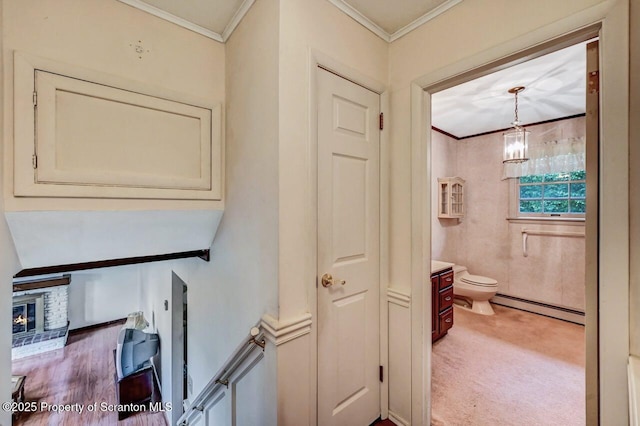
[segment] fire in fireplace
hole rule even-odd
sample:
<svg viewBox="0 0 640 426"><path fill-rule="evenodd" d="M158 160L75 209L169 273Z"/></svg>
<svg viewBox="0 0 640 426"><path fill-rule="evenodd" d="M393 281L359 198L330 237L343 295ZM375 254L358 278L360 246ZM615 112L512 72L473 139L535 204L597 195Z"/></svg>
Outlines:
<svg viewBox="0 0 640 426"><path fill-rule="evenodd" d="M12 327L14 336L19 335L42 332L44 329L43 294L31 295L20 296L13 299L13 322Z"/></svg>

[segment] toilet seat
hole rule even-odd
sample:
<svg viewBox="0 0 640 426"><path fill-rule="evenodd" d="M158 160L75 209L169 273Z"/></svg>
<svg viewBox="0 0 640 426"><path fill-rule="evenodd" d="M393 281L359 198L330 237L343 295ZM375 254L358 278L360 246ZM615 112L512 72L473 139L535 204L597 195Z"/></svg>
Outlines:
<svg viewBox="0 0 640 426"><path fill-rule="evenodd" d="M460 281L464 282L468 284L486 287L493 287L497 286L497 281L493 279L481 276L466 274L465 276L460 278Z"/></svg>

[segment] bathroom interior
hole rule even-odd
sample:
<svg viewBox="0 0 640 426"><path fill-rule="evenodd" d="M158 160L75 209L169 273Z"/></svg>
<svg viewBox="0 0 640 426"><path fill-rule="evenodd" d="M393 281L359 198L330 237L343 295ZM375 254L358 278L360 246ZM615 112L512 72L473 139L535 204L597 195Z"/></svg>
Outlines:
<svg viewBox="0 0 640 426"><path fill-rule="evenodd" d="M433 340L432 369L432 426L468 424L480 425L513 424L578 425L585 423L585 242L586 171L585 152L586 128L587 49L595 47L592 39L475 79L432 95L431 171ZM507 147L515 132L527 132L527 148L523 153L520 139Z"/></svg>

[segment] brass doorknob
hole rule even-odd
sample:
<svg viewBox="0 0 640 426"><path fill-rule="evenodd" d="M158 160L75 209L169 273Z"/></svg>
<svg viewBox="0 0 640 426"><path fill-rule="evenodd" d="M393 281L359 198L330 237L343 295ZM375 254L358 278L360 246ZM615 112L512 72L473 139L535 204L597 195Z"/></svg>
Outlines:
<svg viewBox="0 0 640 426"><path fill-rule="evenodd" d="M321 278L321 282L324 287L331 287L334 283L334 279L331 274L325 273ZM343 280L341 280L337 281L338 284L345 285L347 281Z"/></svg>

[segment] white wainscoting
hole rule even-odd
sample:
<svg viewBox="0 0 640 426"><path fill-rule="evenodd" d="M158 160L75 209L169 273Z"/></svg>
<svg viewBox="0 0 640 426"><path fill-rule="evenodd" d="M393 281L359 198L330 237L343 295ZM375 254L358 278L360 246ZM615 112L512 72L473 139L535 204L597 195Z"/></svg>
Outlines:
<svg viewBox="0 0 640 426"><path fill-rule="evenodd" d="M408 420L411 416L411 317L410 312L411 296L403 290L388 288L387 293L388 300L389 330L389 419L398 425L407 426L411 424Z"/></svg>
<svg viewBox="0 0 640 426"><path fill-rule="evenodd" d="M264 332L267 343L265 351L255 350L246 358L229 379L228 387L222 387L208 398L187 420L189 426L218 426L266 425L275 424L276 419L271 417L272 407L268 406L273 402L265 395L273 384L267 379L272 376L268 369L276 368L274 354L278 347L310 333L312 322L311 314L307 313L295 319L280 321L269 315L264 315L261 320L260 326Z"/></svg>
<svg viewBox="0 0 640 426"><path fill-rule="evenodd" d="M265 375L264 370L266 368L264 360L265 356L263 351L257 349L249 356L230 378L227 387L223 387L209 398L202 406L200 410L195 410L187 420L189 426L237 425L252 424L260 424L261 415L260 404L256 404L256 393L260 393L262 381Z"/></svg>

